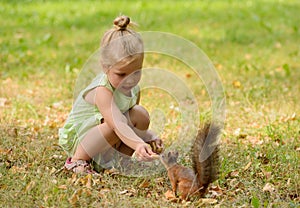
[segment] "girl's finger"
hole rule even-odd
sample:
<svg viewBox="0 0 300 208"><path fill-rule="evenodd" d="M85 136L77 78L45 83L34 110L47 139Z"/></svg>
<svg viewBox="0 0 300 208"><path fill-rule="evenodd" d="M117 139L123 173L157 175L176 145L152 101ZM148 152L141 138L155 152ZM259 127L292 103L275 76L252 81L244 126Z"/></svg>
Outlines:
<svg viewBox="0 0 300 208"><path fill-rule="evenodd" d="M147 156L150 156L155 153L153 152L151 147L148 145L147 145L145 149L146 151Z"/></svg>

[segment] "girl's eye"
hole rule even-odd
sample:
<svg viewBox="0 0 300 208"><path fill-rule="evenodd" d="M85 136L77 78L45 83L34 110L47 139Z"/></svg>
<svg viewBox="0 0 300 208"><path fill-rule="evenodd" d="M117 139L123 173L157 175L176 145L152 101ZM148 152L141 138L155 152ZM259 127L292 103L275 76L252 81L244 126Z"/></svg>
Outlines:
<svg viewBox="0 0 300 208"><path fill-rule="evenodd" d="M117 75L121 77L125 77L126 75L126 73L118 73Z"/></svg>

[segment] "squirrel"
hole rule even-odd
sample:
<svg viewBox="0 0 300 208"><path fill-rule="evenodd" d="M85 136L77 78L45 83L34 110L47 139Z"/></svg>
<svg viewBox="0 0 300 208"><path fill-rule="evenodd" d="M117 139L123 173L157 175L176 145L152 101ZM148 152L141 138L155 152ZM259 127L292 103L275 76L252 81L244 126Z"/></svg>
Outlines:
<svg viewBox="0 0 300 208"><path fill-rule="evenodd" d="M188 200L190 196L196 196L203 197L207 190L209 184L217 180L219 173L219 149L218 138L222 129L217 125L207 123L204 127L199 130L196 138L194 141L191 151L191 156L193 164L193 169L183 166L177 163L178 152L171 151L167 154L162 154L160 158L161 161L167 170L169 179L171 183L172 189L174 196L177 196L177 191L178 191L182 200Z"/></svg>

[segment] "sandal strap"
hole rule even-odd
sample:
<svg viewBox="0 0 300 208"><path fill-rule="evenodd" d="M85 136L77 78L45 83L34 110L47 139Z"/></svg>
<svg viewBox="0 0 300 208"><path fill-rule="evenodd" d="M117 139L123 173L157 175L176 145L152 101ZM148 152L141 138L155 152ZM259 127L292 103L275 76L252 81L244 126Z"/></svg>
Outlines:
<svg viewBox="0 0 300 208"><path fill-rule="evenodd" d="M72 170L77 167L81 166L85 168L89 166L89 165L86 161L82 160L78 160L74 162L71 162L71 158L68 158L66 162L65 163L65 168L68 170Z"/></svg>

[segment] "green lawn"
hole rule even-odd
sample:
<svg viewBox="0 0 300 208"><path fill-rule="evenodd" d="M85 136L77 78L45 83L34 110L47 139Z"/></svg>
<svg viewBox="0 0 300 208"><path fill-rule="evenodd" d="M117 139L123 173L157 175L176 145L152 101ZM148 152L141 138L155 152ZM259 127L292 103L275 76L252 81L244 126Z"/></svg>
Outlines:
<svg viewBox="0 0 300 208"><path fill-rule="evenodd" d="M0 207L68 207L72 206L93 207L174 207L183 206L192 207L203 206L236 207L300 207L300 201L300 106L300 31L299 20L300 2L296 0L233 1L235 0L197 1L59 1L34 1L1 0L0 5L0 175ZM104 174L100 177L78 176L57 171L64 165L66 155L58 145L58 128L62 126L72 106L74 86L82 68L89 56L99 48L100 39L104 32L112 26L113 19L120 14L126 14L139 24L138 31L157 31L175 34L193 42L207 54L220 77L226 98L226 117L221 149L222 158L220 179L213 184L215 188L206 196L210 201L196 200L189 203L178 203L167 201L164 194L171 187L165 171L152 176L132 177ZM210 99L202 82L184 63L166 56L153 54L145 59L145 67L158 67L168 69L183 81L192 90L199 105L200 121L209 119L212 113ZM165 127L161 135L167 147L172 144L179 128L185 125L180 122L181 114L175 110L178 104L168 92L157 89L148 89L143 92L142 103L154 116L163 112L166 120ZM190 165L187 148L181 152L181 164ZM182 142L183 147L191 144Z"/></svg>

